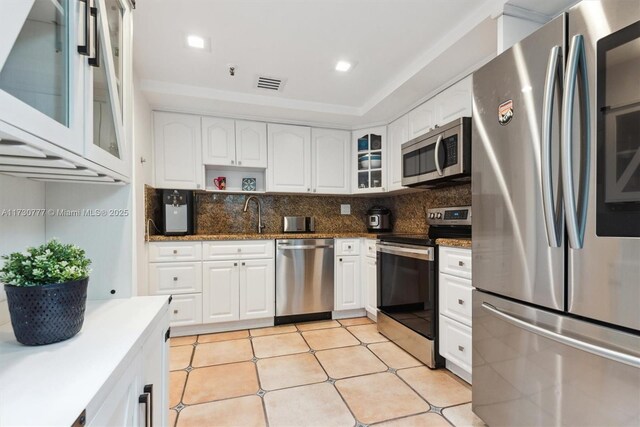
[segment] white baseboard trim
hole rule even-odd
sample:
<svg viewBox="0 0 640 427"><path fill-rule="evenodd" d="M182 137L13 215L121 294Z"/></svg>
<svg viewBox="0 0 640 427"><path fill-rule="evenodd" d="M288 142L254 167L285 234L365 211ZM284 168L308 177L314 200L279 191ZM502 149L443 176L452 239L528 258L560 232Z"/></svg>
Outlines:
<svg viewBox="0 0 640 427"><path fill-rule="evenodd" d="M274 326L274 317L269 318L245 320L228 322L204 324L200 325L176 326L171 326L171 337L175 337L223 332L233 331L237 330L258 328Z"/></svg>
<svg viewBox="0 0 640 427"><path fill-rule="evenodd" d="M345 310L336 311L332 311L332 319L343 319L357 317L361 317L366 316L367 311L363 308L359 309Z"/></svg>
<svg viewBox="0 0 640 427"><path fill-rule="evenodd" d="M366 314L368 318L374 321L377 321L377 310L373 311L368 309L366 309Z"/></svg>
<svg viewBox="0 0 640 427"><path fill-rule="evenodd" d="M446 369L450 371L462 379L466 382L470 384L472 383L472 376L470 372L468 372L456 364L448 360L446 360L446 364L445 365Z"/></svg>

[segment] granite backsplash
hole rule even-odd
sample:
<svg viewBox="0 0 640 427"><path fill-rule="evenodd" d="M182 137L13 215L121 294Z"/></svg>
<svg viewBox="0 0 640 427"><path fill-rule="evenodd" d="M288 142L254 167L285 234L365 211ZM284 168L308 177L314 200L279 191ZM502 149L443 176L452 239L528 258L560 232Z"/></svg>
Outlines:
<svg viewBox="0 0 640 427"><path fill-rule="evenodd" d="M278 233L282 231L282 216L315 216L317 233L358 232L366 232L366 213L369 208L378 205L388 207L393 213L394 233L426 233L428 229L425 212L428 208L469 205L471 201L471 184L466 184L447 188L420 191L381 197L298 195L258 195L262 205L263 222L266 226L264 233ZM197 192L196 197L196 234L215 234L250 233L255 231L257 222L257 209L255 203L251 201L247 213L242 212L246 196L242 194L226 194ZM161 216L161 200L154 188L146 185L145 192L146 219L152 218L159 227ZM351 204L351 215L340 215L340 204ZM160 233L151 225L148 232L153 235Z"/></svg>

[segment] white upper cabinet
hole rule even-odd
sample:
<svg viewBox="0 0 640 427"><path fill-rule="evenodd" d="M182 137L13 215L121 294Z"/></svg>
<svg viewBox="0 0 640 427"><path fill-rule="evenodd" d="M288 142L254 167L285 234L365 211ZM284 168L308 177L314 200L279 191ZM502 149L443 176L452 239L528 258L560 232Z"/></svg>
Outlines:
<svg viewBox="0 0 640 427"><path fill-rule="evenodd" d="M388 184L389 191L392 191L407 188L402 186L402 160L401 145L409 140L409 116L405 115L390 124L387 129L388 143Z"/></svg>
<svg viewBox="0 0 640 427"><path fill-rule="evenodd" d="M130 175L130 151L125 124L130 123L131 107L131 12L129 3L122 0L94 0L91 9L86 9L87 2L75 0L61 1L35 1L8 0L0 2L0 38L3 42L0 47L0 120L8 124L126 177Z"/></svg>
<svg viewBox="0 0 640 427"><path fill-rule="evenodd" d="M274 124L268 124L268 141L267 191L276 192L301 193L311 192L311 131L310 127Z"/></svg>
<svg viewBox="0 0 640 427"><path fill-rule="evenodd" d="M312 190L314 193L337 194L351 194L350 181L350 132L346 131L314 128L312 132Z"/></svg>
<svg viewBox="0 0 640 427"><path fill-rule="evenodd" d="M266 123L210 117L202 117L203 150L203 161L204 165L221 166L233 166L259 168L267 168L267 134Z"/></svg>
<svg viewBox="0 0 640 427"><path fill-rule="evenodd" d="M267 127L266 123L258 122L235 120L235 127L236 149L236 157L237 165L242 167L263 168L267 168Z"/></svg>
<svg viewBox="0 0 640 427"><path fill-rule="evenodd" d="M203 159L204 165L211 165L230 166L235 165L236 157L236 146L235 123L234 119L229 119L209 117L202 117Z"/></svg>
<svg viewBox="0 0 640 427"><path fill-rule="evenodd" d="M437 122L437 108L432 99L417 107L408 113L408 141L423 134L434 128Z"/></svg>
<svg viewBox="0 0 640 427"><path fill-rule="evenodd" d="M468 76L439 94L434 99L438 109L438 115L436 124L440 126L461 117L470 117L472 114L472 77Z"/></svg>
<svg viewBox="0 0 640 427"><path fill-rule="evenodd" d="M386 191L387 167L386 126L353 131L353 145L354 147L352 157L353 175L353 193L378 193Z"/></svg>
<svg viewBox="0 0 640 427"><path fill-rule="evenodd" d="M203 177L201 129L200 116L172 113L154 112L154 136L155 186L159 188L182 189L202 189Z"/></svg>

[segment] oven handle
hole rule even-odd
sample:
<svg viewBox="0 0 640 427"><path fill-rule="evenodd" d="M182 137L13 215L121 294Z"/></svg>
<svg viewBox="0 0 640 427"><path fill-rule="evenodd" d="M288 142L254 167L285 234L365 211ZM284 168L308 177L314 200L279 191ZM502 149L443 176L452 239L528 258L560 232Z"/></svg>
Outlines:
<svg viewBox="0 0 640 427"><path fill-rule="evenodd" d="M437 171L438 175L442 177L443 173L439 160L439 155L438 157L440 145L443 139L443 135L442 134L438 136L435 146L434 154L435 160L435 164Z"/></svg>
<svg viewBox="0 0 640 427"><path fill-rule="evenodd" d="M432 247L418 248L420 249L414 248L401 247L393 245L386 245L383 243L379 243L377 246L377 252L407 257L429 261L434 261L434 251Z"/></svg>

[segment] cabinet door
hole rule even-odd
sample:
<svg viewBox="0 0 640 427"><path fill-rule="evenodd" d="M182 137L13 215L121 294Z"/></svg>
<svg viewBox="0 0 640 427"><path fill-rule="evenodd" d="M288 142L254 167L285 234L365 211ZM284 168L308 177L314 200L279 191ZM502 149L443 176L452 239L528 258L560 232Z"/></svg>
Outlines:
<svg viewBox="0 0 640 427"><path fill-rule="evenodd" d="M101 165L126 176L130 175L129 153L132 147L127 142L127 132L124 125L125 121L131 115L130 106L131 96L129 92L132 66L131 56L131 14L129 8L121 0L95 0L97 11L96 23L99 27L97 44L99 60L96 67L87 67L88 92L85 97L92 102L87 102L88 107L99 108L99 113L94 112L88 115L95 120L86 120L86 134L94 136L92 140L87 140L85 144L85 157Z"/></svg>
<svg viewBox="0 0 640 427"><path fill-rule="evenodd" d="M353 193L377 193L386 191L387 168L386 127L375 128L358 130L353 132L354 154L352 155L353 159Z"/></svg>
<svg viewBox="0 0 640 427"><path fill-rule="evenodd" d="M337 258L335 280L335 310L346 310L362 308L363 306L362 302L360 276L360 256L343 256Z"/></svg>
<svg viewBox="0 0 640 427"><path fill-rule="evenodd" d="M235 123L233 119L228 119L209 117L202 117L202 134L203 158L202 160L205 165L217 165L224 166L235 165L236 157L236 146Z"/></svg>
<svg viewBox="0 0 640 427"><path fill-rule="evenodd" d="M268 124L268 136L269 140L268 147L267 191L278 192L301 193L311 192L311 130L307 127L286 125Z"/></svg>
<svg viewBox="0 0 640 427"><path fill-rule="evenodd" d="M182 326L202 324L202 312L203 306L202 293L195 293L193 294L177 294L173 295L170 310L170 322L171 326Z"/></svg>
<svg viewBox="0 0 640 427"><path fill-rule="evenodd" d="M331 194L351 194L350 181L350 132L338 130L320 129L313 128L312 133L312 192Z"/></svg>
<svg viewBox="0 0 640 427"><path fill-rule="evenodd" d="M365 307L367 311L373 315L377 315L377 262L375 258L367 257L363 257L363 284L366 295L366 302Z"/></svg>
<svg viewBox="0 0 640 427"><path fill-rule="evenodd" d="M436 124L443 125L461 117L470 117L472 114L472 78L469 76L443 91L434 99L438 109L437 121Z"/></svg>
<svg viewBox="0 0 640 427"><path fill-rule="evenodd" d="M389 191L398 190L404 188L402 185L402 160L401 145L409 140L409 118L407 114L393 122L388 127L388 153L387 157L388 161L388 183Z"/></svg>
<svg viewBox="0 0 640 427"><path fill-rule="evenodd" d="M168 377L169 369L168 362L169 342L166 338L166 333L169 327L168 320L168 313L165 313L157 323L152 333L143 345L142 352L142 382L140 386L140 392L150 392L153 426L164 426L168 425L167 414L168 416Z"/></svg>
<svg viewBox="0 0 640 427"><path fill-rule="evenodd" d="M236 151L237 165L244 167L267 168L267 127L266 123L259 122L243 121L237 120L235 123L236 145Z"/></svg>
<svg viewBox="0 0 640 427"><path fill-rule="evenodd" d="M230 321L239 320L239 261L214 261L214 262L203 262L203 323L225 322Z"/></svg>
<svg viewBox="0 0 640 427"><path fill-rule="evenodd" d="M183 189L197 189L201 188L203 177L200 116L173 113L155 112L154 117L154 136L156 187L160 188Z"/></svg>
<svg viewBox="0 0 640 427"><path fill-rule="evenodd" d="M84 14L79 1L46 1L2 0L0 4L0 88L0 116L4 122L80 155L84 153L84 120L92 121L90 114L85 120L84 75L87 66L85 57L78 53L77 46L81 43L78 39L80 21Z"/></svg>
<svg viewBox="0 0 640 427"><path fill-rule="evenodd" d="M240 275L240 320L273 317L275 312L275 271L273 259L263 259L259 260L249 260L241 262Z"/></svg>
<svg viewBox="0 0 640 427"><path fill-rule="evenodd" d="M409 124L408 139L410 140L423 134L429 131L436 125L437 109L435 104L431 99L409 112L408 117Z"/></svg>
<svg viewBox="0 0 640 427"><path fill-rule="evenodd" d="M143 413L139 406L138 398L142 391L140 374L141 366L141 355L138 354L120 377L107 396L95 414L87 413L88 426L93 427L111 427L115 426L130 427L139 426L139 416Z"/></svg>

